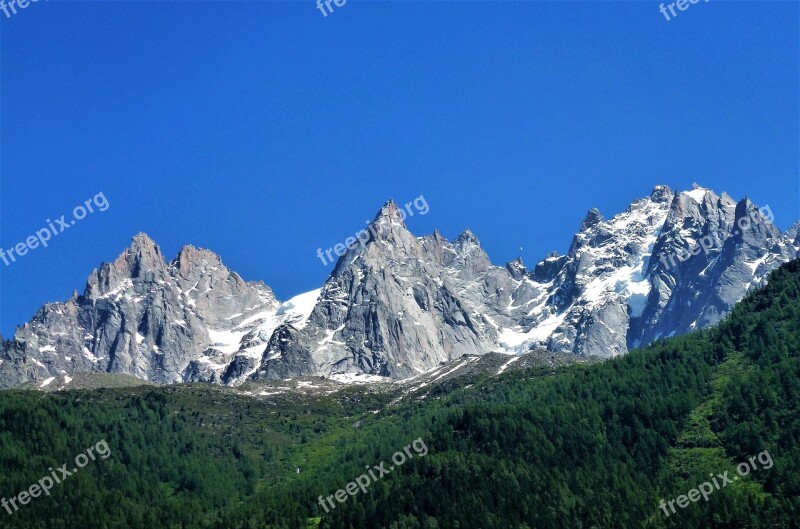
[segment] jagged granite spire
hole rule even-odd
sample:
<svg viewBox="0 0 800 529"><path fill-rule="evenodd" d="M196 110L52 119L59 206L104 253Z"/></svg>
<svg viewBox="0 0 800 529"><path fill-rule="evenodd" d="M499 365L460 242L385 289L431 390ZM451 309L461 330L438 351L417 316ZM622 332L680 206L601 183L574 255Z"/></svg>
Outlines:
<svg viewBox="0 0 800 529"><path fill-rule="evenodd" d="M13 344L0 367L0 382L8 385L75 372L101 372L120 373L163 383L200 379L214 380L239 347L236 338L246 334L250 327L237 328L245 319L277 308L277 303L268 287L259 283L247 283L224 266L219 256L210 251L184 247L174 262L167 265L157 244L144 233L135 236L130 246L113 262L103 264L90 274L83 296L75 296L63 303L48 304L40 309L29 324L17 330Z"/></svg>
<svg viewBox="0 0 800 529"><path fill-rule="evenodd" d="M586 216L581 224L580 231L584 231L588 229L592 228L604 220L602 215L597 208L592 208L588 211Z"/></svg>
<svg viewBox="0 0 800 529"><path fill-rule="evenodd" d="M510 276L516 280L521 280L528 272L524 264L521 256L505 264Z"/></svg>
<svg viewBox="0 0 800 529"><path fill-rule="evenodd" d="M246 380L357 372L399 378L414 376L460 356L500 350L517 354L537 347L580 355L614 356L657 339L716 324L748 290L762 284L768 272L800 252L800 222L783 234L772 222L770 210L699 186L675 194L666 186L656 186L650 195L632 202L624 212L605 220L596 209L589 210L566 255L551 254L529 271L519 258L503 266L493 266L475 234L467 229L451 243L438 230L425 237L414 237L404 225L404 212L391 200L382 207L359 239L340 259L324 286L280 304L266 284L247 282L226 267L215 253L188 245L168 264L152 239L141 233L115 261L103 264L89 276L83 295L46 305L0 349L0 385L7 386L69 373L91 371L123 373L158 382L197 381L237 384Z"/></svg>

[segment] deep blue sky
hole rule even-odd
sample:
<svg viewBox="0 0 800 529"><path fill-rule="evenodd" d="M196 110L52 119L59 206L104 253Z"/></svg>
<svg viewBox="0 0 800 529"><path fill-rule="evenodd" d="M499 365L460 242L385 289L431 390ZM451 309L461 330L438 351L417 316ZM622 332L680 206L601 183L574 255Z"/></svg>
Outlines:
<svg viewBox="0 0 800 529"><path fill-rule="evenodd" d="M431 212L408 220L411 231L423 235L438 227L451 239L470 226L497 264L522 255L530 266L551 250L565 251L588 208L597 206L608 217L660 183L687 189L694 182L771 206L782 229L800 217L798 150L798 5L794 2L699 2L668 23L658 11L658 2L349 2L324 18L311 0L296 2L52 2L38 1L8 20L0 13L2 154L0 247L8 248L101 191L111 204L8 267L0 263L0 329L6 337L44 302L66 299L101 261L115 259L138 231L148 232L171 259L184 243L213 249L247 280L262 279L283 299L319 286L331 271L314 254L355 234L390 196L402 202L424 194Z"/></svg>

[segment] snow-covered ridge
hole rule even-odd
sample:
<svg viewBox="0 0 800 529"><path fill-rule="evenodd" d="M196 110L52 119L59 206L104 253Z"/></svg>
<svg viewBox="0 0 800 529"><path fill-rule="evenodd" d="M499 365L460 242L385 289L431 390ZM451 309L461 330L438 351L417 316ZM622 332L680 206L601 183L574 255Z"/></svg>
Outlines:
<svg viewBox="0 0 800 529"><path fill-rule="evenodd" d="M335 382L354 383L442 376L467 364L464 358L495 352L516 355L539 349L581 356L611 357L655 340L715 324L749 289L762 285L769 271L798 255L800 248L800 223L783 234L767 217L740 231L733 228L739 218L760 214L753 204L699 187L674 194L667 186L655 186L650 196L633 201L625 211L605 219L596 208L588 211L566 255L551 254L529 271L520 258L500 267L492 264L474 233L467 229L451 243L438 232L422 237L413 236L387 205L374 218L374 238L343 256L323 286L281 302L263 282L246 282L211 251L185 246L171 263L165 261L158 246L143 233L113 262L104 264L90 275L85 291L66 302L47 304L0 350L0 385L9 386L83 372L119 373L161 383L198 381L236 385L251 381L324 376ZM712 249L676 263L664 258L684 248L694 249L703 237L713 241ZM496 367L499 372L520 366L513 356Z"/></svg>

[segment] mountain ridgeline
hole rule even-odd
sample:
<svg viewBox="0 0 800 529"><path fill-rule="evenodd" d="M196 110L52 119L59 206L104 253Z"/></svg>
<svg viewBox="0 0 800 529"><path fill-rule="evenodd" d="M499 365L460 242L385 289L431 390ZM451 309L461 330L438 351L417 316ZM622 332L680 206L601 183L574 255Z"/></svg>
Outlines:
<svg viewBox="0 0 800 529"><path fill-rule="evenodd" d="M392 201L382 207L369 229L369 240L346 251L323 287L280 303L266 284L245 281L211 252L186 245L175 259L167 263L158 246L143 233L116 260L92 272L83 291L66 301L44 305L9 341L0 341L0 387L11 387L26 383L41 385L78 373L115 373L159 383L200 382L235 385L251 380L276 380L306 375L334 376L358 372L397 380L412 377L464 356L494 352L517 354L540 349L583 356L613 357L663 337L680 335L716 324L751 289L763 284L768 273L800 253L800 223L783 233L771 222L769 210L700 188L678 193L658 185L650 196L634 201L625 211L607 220L595 209L589 211L565 256L549 255L529 271L519 258L503 266L493 266L473 232L467 230L451 242L438 232L419 238L408 232L398 209Z"/></svg>
<svg viewBox="0 0 800 529"><path fill-rule="evenodd" d="M104 438L112 456L95 462L33 504L0 518L0 526L18 529L59 529L63 527L147 529L454 529L705 528L756 529L797 527L800 501L800 259L771 272L766 286L746 295L729 317L713 328L659 341L608 361L560 368L537 367L451 382L426 399L411 398L388 406L384 396L348 386L335 395L309 395L308 399L246 396L239 389L200 384L54 392L6 390L0 403L0 492L13 494L38 480L48 466L54 467ZM419 437L426 443L428 455L410 460L332 510L324 511L318 502ZM667 516L659 505L725 473L738 479ZM740 477L736 465L768 451L771 464Z"/></svg>

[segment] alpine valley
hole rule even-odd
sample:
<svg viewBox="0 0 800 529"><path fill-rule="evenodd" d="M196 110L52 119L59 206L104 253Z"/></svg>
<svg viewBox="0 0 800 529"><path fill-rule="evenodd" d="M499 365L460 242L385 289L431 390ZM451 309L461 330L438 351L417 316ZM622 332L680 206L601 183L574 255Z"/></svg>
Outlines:
<svg viewBox="0 0 800 529"><path fill-rule="evenodd" d="M770 271L798 256L800 249L800 222L784 233L772 223L770 209L699 187L679 193L658 185L649 196L633 201L625 211L606 219L595 208L588 212L565 255L551 254L529 270L519 258L502 266L492 265L475 234L467 230L450 242L438 232L418 238L407 230L394 202L385 203L374 219L368 242L347 250L321 288L280 302L265 283L245 281L212 252L186 245L172 261L166 261L157 244L143 233L134 237L131 245L112 263L105 263L91 273L81 295L76 291L69 301L45 304L9 341L0 340L0 387L60 385L83 375L100 373L130 377L158 384L201 382L238 386L248 382L280 381L305 376L323 377L332 382L402 381L495 352L508 355L503 367L531 351L579 360L614 357L658 340L709 327L719 322L748 291L764 285Z"/></svg>

